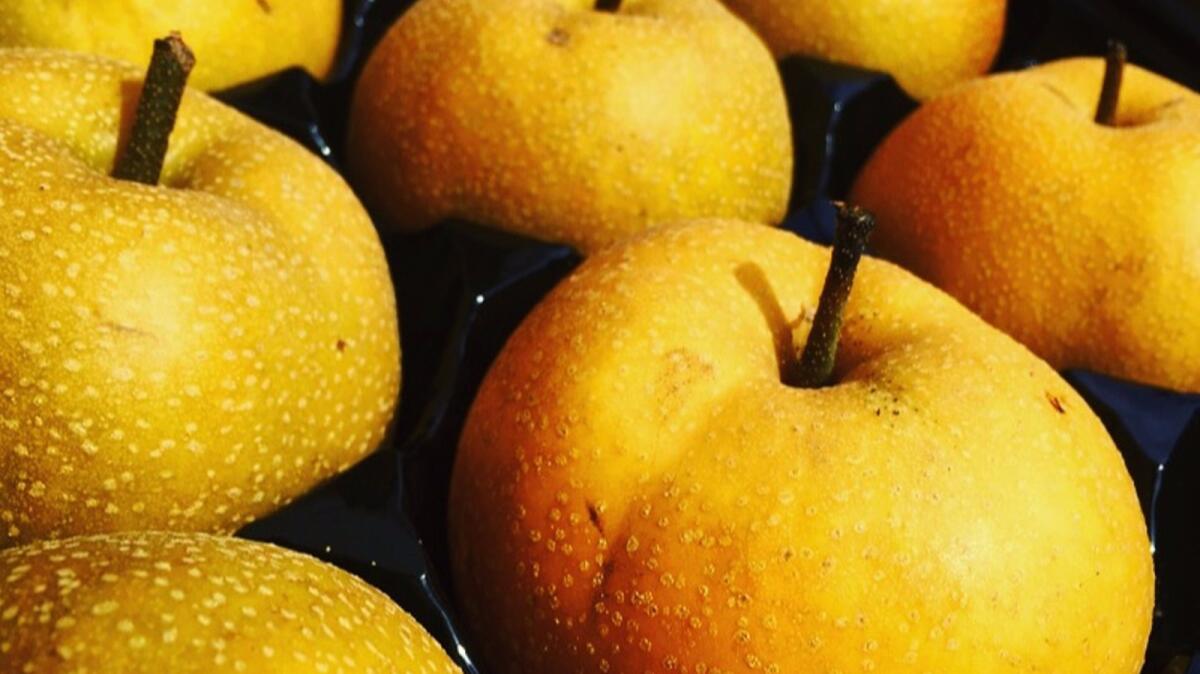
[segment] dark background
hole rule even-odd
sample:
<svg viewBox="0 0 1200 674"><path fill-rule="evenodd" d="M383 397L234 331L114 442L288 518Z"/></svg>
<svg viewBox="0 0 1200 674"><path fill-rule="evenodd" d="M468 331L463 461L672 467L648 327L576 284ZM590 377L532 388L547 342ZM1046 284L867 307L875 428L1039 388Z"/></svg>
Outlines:
<svg viewBox="0 0 1200 674"><path fill-rule="evenodd" d="M448 597L444 520L446 491L458 433L475 390L490 362L522 317L579 259L570 249L497 233L463 222L449 222L417 235L388 234L385 220L376 218L391 265L401 315L404 383L401 404L388 442L362 464L273 516L247 527L240 534L307 552L356 573L395 598L441 641L466 672L480 674ZM1101 417L1121 449L1138 490L1155 546L1158 600L1145 673L1200 674L1200 533L1193 521L1200 512L1200 395L1180 395L1079 370L1063 373ZM915 106L885 75L793 57L780 68L791 105L797 157L791 213L784 226L812 240L828 243L833 225L829 199L842 196L874 146ZM1010 0L1008 28L995 70L1010 70L1065 56L1102 54L1109 37L1124 40L1134 62L1200 91L1200 3L1196 0ZM347 0L342 49L334 76L321 85L297 69L218 95L224 100L301 141L336 167L341 166L345 121L354 79L372 45L411 2L402 0Z"/></svg>

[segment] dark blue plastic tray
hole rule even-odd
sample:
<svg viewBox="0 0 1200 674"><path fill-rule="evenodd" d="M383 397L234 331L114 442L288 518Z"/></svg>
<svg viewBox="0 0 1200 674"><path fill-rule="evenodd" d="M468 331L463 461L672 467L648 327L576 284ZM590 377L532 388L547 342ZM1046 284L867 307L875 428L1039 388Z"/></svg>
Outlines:
<svg viewBox="0 0 1200 674"><path fill-rule="evenodd" d="M570 249L497 233L464 222L449 222L418 235L395 236L377 219L391 266L401 314L404 378L401 406L388 442L365 462L273 516L246 527L241 535L305 551L354 572L388 593L426 625L468 673L486 674L471 659L472 648L457 622L448 584L444 528L447 486L459 429L477 386L503 342L533 305L580 261ZM1200 396L1167 392L1082 371L1063 373L1099 414L1117 442L1133 475L1156 549L1158 601L1145 670L1146 674L1200 674L1200 533L1193 521L1200 512ZM915 106L885 75L803 59L788 59L781 70L792 108L797 162L791 212L785 227L813 240L829 242L833 221L829 199L842 196L874 146ZM1065 56L1102 53L1109 37L1125 40L1134 61L1200 91L1200 3L1190 0L1011 0L1008 33L995 69L1006 70ZM349 101L355 76L371 46L410 3L403 0L348 0L341 57L331 82L319 84L300 71L290 71L220 95L225 101L294 137L339 168Z"/></svg>

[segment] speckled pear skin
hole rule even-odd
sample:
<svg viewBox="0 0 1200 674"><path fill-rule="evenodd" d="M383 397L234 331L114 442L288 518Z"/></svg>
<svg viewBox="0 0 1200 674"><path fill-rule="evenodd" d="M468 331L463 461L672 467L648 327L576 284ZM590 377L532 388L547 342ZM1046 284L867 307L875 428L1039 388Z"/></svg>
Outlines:
<svg viewBox="0 0 1200 674"><path fill-rule="evenodd" d="M71 2L47 2L43 0L0 0L0 47L28 47L64 49L102 55L146 66L149 61L153 40L179 30L198 58L189 85L206 90L217 90L258 79L292 66L302 67L318 78L326 76L333 64L341 29L342 0L167 0L151 2L144 0L91 0Z"/></svg>
<svg viewBox="0 0 1200 674"><path fill-rule="evenodd" d="M170 533L122 533L41 542L0 552L0 652L6 673L51 674L86 671L92 674L182 674L220 672L308 674L346 672L369 674L452 674L460 671L420 625L382 593L344 571L307 556L268 544L200 534Z"/></svg>
<svg viewBox="0 0 1200 674"><path fill-rule="evenodd" d="M1132 65L1126 69L1116 129L1093 123L1104 67L1100 58L1062 61L973 83L921 107L884 141L859 175L851 197L877 214L879 226L873 240L875 250L941 287L1058 368L1081 367L1181 391L1200 392L1200 94Z"/></svg>
<svg viewBox="0 0 1200 674"><path fill-rule="evenodd" d="M228 532L286 503L375 449L392 415L400 379L397 317L387 264L372 223L342 178L302 147L199 92L185 94L160 187L109 179L122 103L132 107L141 78L138 69L90 56L31 50L0 50L0 141L0 547L43 538L135 528Z"/></svg>
<svg viewBox="0 0 1200 674"><path fill-rule="evenodd" d="M1007 0L723 0L725 4L755 28L779 57L798 54L889 72L907 93L919 100L927 99L952 86L983 74L989 69L999 49L1004 31Z"/></svg>
<svg viewBox="0 0 1200 674"><path fill-rule="evenodd" d="M349 167L362 196L400 230L418 229L455 216L590 251L656 224L688 217L727 216L775 225L785 216L792 175L792 144L786 103L779 75L768 51L754 34L716 0L625 0L617 13L599 12L582 0L420 0L397 22L373 52L355 89L348 142Z"/></svg>
<svg viewBox="0 0 1200 674"><path fill-rule="evenodd" d="M890 672L1084 672L1135 674L1143 658L1153 603L1153 573L1146 530L1131 480L1111 439L1081 398L1048 366L947 296L893 265L864 258L849 300L834 385L800 390L781 384L779 353L794 328L796 340L805 339L829 260L829 251L778 230L734 222L706 222L648 235L592 256L544 300L515 332L487 374L465 425L450 491L450 540L457 598L488 666L499 672Z"/></svg>

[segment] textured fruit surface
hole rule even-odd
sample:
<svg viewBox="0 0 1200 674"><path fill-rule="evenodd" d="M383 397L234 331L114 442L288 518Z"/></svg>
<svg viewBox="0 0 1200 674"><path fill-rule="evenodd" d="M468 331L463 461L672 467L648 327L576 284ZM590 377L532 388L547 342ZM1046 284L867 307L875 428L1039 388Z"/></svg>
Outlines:
<svg viewBox="0 0 1200 674"><path fill-rule="evenodd" d="M1132 65L1126 69L1115 128L1093 122L1105 66L1100 59L1074 59L980 80L922 106L885 140L858 178L851 197L878 215L875 250L942 288L1058 368L1082 367L1178 390L1200 391L1200 95Z"/></svg>
<svg viewBox="0 0 1200 674"><path fill-rule="evenodd" d="M793 148L781 80L769 53L754 34L715 0L627 0L616 13L595 11L583 0L422 0L400 18L373 53L357 85L351 115L348 153L357 188L399 228L416 229L453 216L591 250L663 221L700 216L738 217L774 226L785 216L791 181Z"/></svg>
<svg viewBox="0 0 1200 674"><path fill-rule="evenodd" d="M409 674L450 674L459 671L423 628L385 595L350 574L312 558L271 545L199 534L125 533L46 541L0 552L0 652L5 671L32 674L87 672L94 674L180 674L222 672Z"/></svg>
<svg viewBox="0 0 1200 674"><path fill-rule="evenodd" d="M292 66L301 66L317 77L324 77L332 66L341 30L342 0L107 0L92 0L69 2L37 0L0 0L0 47L32 47L65 49L97 54L145 65L149 60L153 40L178 30L199 58L189 83L205 90L221 89L260 78Z"/></svg>
<svg viewBox="0 0 1200 674"><path fill-rule="evenodd" d="M722 0L757 30L778 56L800 54L887 72L911 95L918 99L926 99L957 83L980 75L987 71L996 55L1003 37L1006 8L1006 0Z"/></svg>
<svg viewBox="0 0 1200 674"><path fill-rule="evenodd" d="M864 258L849 300L834 385L799 390L781 384L779 352L807 333L829 259L828 251L775 229L736 223L704 223L642 237L593 256L547 297L515 332L488 374L467 420L451 485L450 535L457 596L488 665L500 672L1071 672L1136 673L1146 644L1153 601L1153 574L1146 531L1132 483L1106 430L1078 395L1048 365L935 289L889 263Z"/></svg>
<svg viewBox="0 0 1200 674"><path fill-rule="evenodd" d="M230 531L286 502L375 449L391 417L400 377L396 312L386 262L370 219L340 177L300 146L200 93L186 94L159 187L109 179L124 108L131 111L142 75L137 69L87 55L11 49L0 53L0 153L0 547L42 537L127 529Z"/></svg>

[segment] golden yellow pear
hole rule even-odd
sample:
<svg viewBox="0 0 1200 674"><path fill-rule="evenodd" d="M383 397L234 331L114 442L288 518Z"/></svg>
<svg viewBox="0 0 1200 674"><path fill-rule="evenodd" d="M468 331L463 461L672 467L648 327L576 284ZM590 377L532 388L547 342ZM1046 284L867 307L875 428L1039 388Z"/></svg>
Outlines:
<svg viewBox="0 0 1200 674"><path fill-rule="evenodd" d="M143 76L139 69L93 56L39 50L0 50L0 175L0 548L39 538L128 529L161 529L227 532L278 507L375 450L390 420L399 384L399 348L393 291L385 259L372 223L341 177L304 148L199 92L186 92L158 186L109 178L125 109L132 111Z"/></svg>
<svg viewBox="0 0 1200 674"><path fill-rule="evenodd" d="M267 544L200 534L166 533L122 533L46 541L0 552L0 652L4 671L31 674L197 674L215 672L302 674L353 672L364 674L452 674L460 671L423 628L385 595L348 573L307 556Z"/></svg>
<svg viewBox="0 0 1200 674"><path fill-rule="evenodd" d="M723 0L725 4L742 17L760 33L778 57L800 54L887 72L893 75L900 86L916 99L926 99L955 84L983 74L991 65L999 49L1004 31L1007 0Z"/></svg>
<svg viewBox="0 0 1200 674"><path fill-rule="evenodd" d="M1094 120L1105 69L1103 59L1067 60L980 80L925 104L893 131L863 169L851 197L876 212L881 226L874 242L881 253L949 292L994 325L1007 332L1057 368L1081 367L1181 391L1200 392L1200 96L1184 87L1134 66L1126 70L1114 127Z"/></svg>
<svg viewBox="0 0 1200 674"><path fill-rule="evenodd" d="M69 2L37 0L4 0L0 5L0 47L56 48L99 54L145 66L149 60L152 40L170 31L180 31L199 57L192 85L207 90L221 89L253 80L293 66L301 66L316 77L323 78L332 67L341 31L342 0L92 0Z"/></svg>
<svg viewBox="0 0 1200 674"><path fill-rule="evenodd" d="M487 375L465 423L451 485L449 523L455 590L487 665L497 672L806 672L1137 673L1150 625L1154 586L1149 542L1134 488L1114 444L1082 399L1047 365L942 293L889 263L864 258L847 305L832 377L816 388L793 386L782 372L796 368L790 349L807 339L831 253L780 230L729 221L710 221L659 231L593 255L545 299L513 334Z"/></svg>
<svg viewBox="0 0 1200 674"><path fill-rule="evenodd" d="M792 146L785 97L772 57L756 36L716 0L627 0L611 11L585 0L419 0L391 29L372 54L357 85L351 113L347 155L356 188L396 226L409 231L455 216L542 239L566 242L587 252L650 226L684 217L727 216L776 225L785 215L792 176Z"/></svg>

